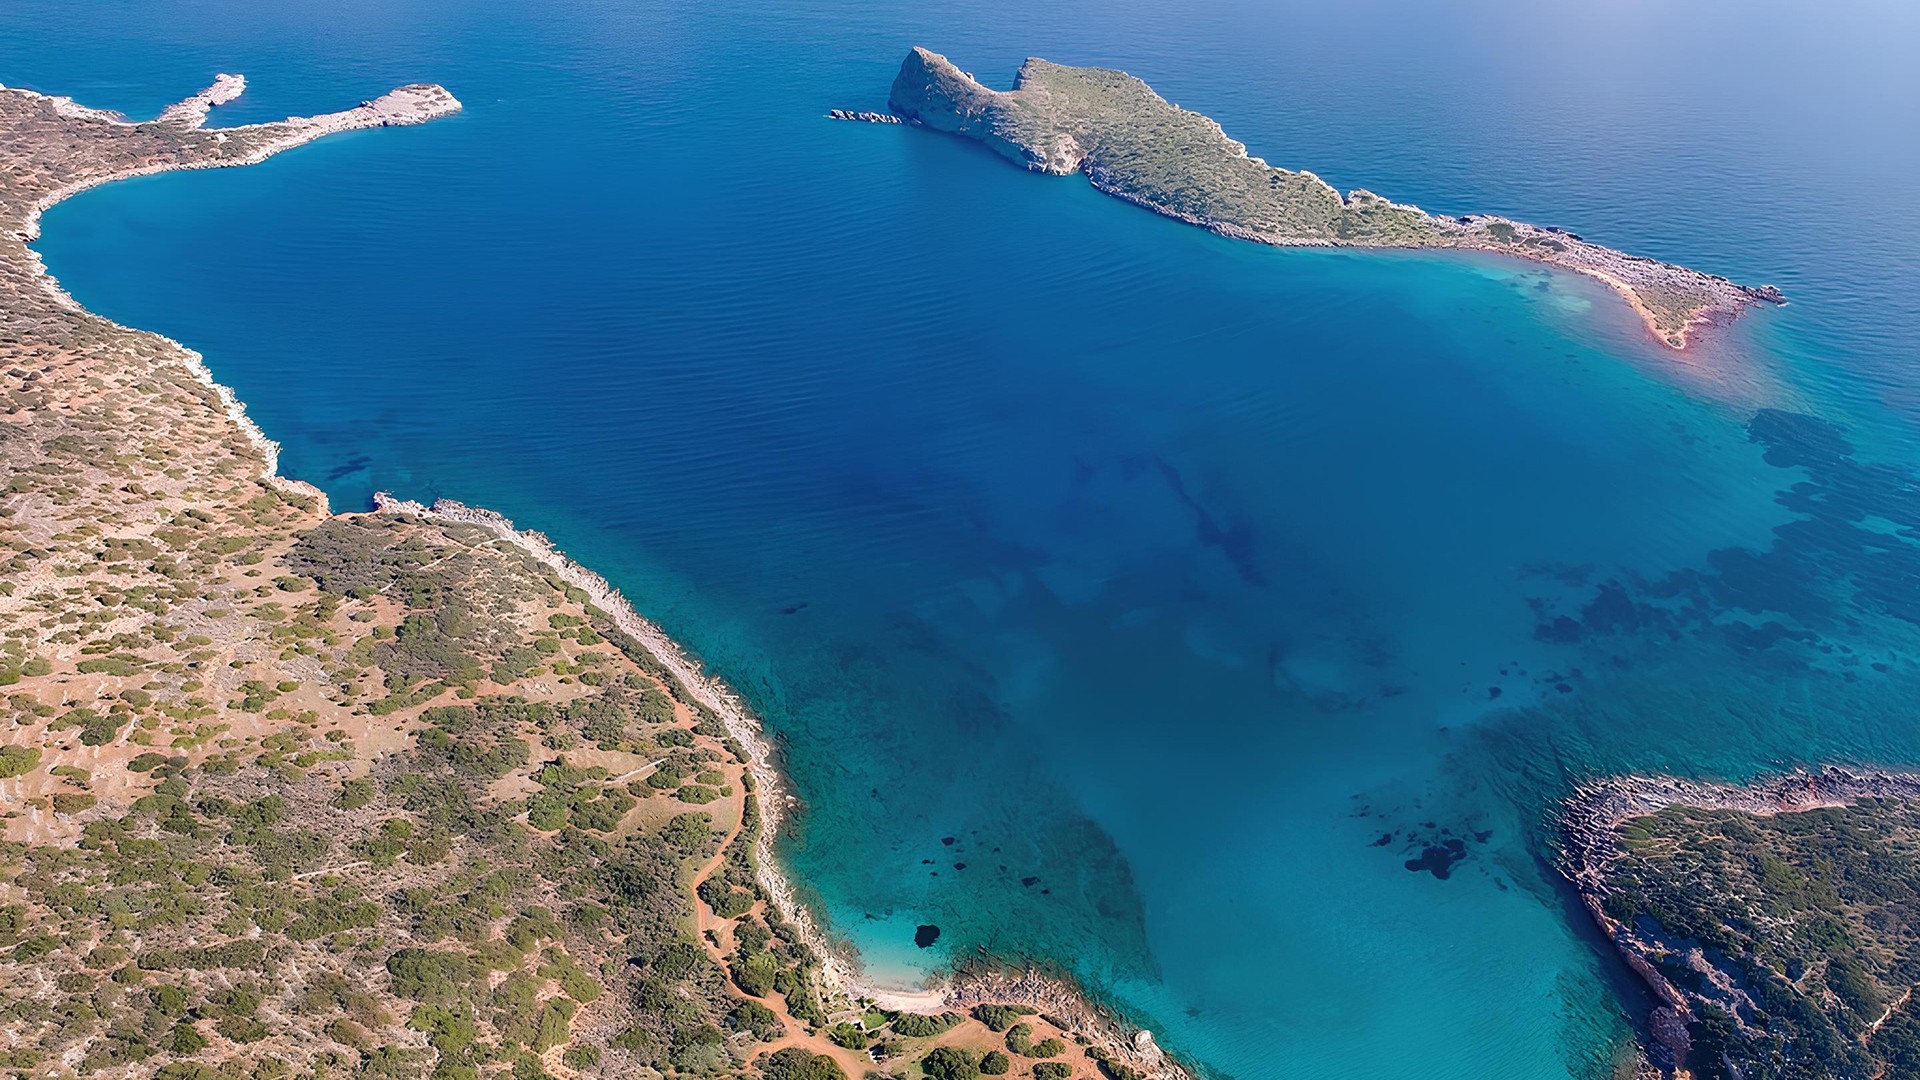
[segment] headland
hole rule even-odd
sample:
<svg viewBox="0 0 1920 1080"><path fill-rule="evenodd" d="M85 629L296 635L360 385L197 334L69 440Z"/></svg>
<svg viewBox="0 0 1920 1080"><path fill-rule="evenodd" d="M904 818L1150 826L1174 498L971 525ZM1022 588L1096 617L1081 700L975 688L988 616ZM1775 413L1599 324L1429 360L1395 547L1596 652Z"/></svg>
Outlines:
<svg viewBox="0 0 1920 1080"><path fill-rule="evenodd" d="M1170 103L1133 75L1110 69L1067 66L1032 57L1022 65L1010 91L991 90L938 53L915 46L903 62L888 98L894 114L906 122L976 140L1029 170L1057 175L1084 173L1096 190L1226 236L1280 246L1478 250L1522 258L1594 277L1625 298L1657 338L1674 349L1684 349L1695 329L1731 319L1750 306L1786 302L1773 286L1743 286L1726 278L1592 244L1569 232L1490 215L1438 216L1360 188L1343 195L1313 173L1275 167L1253 156L1210 118Z"/></svg>

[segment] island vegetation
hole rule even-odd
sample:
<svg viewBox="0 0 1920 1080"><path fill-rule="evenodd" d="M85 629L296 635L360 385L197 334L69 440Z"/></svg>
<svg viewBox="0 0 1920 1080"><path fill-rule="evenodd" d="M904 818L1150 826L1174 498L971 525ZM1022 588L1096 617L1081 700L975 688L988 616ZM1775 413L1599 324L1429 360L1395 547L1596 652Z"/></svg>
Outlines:
<svg viewBox="0 0 1920 1080"><path fill-rule="evenodd" d="M87 313L52 284L28 245L44 206L94 183L164 169L244 164L337 130L428 121L459 107L441 87L410 86L340 114L209 131L204 116L245 84L226 75L207 91L143 123L32 92L0 89L0 899L0 1077L258 1080L764 1076L776 1080L985 1075L1122 1077L1177 1071L1068 994L1042 1017L1024 1002L1060 992L1058 982L1001 974L958 983L926 1014L887 1006L848 977L767 862L767 842L785 801L750 716L600 580L494 514L384 500L378 513L333 515L318 490L276 476L273 450L188 349Z"/></svg>
<svg viewBox="0 0 1920 1080"><path fill-rule="evenodd" d="M1920 1075L1920 1022L1912 998L1920 979L1920 777L1830 769L1741 787L1694 784L1662 778L1627 778L1593 786L1570 802L1563 824L1563 866L1603 932L1655 996L1646 1024L1651 1064L1665 1072L1710 1080L1829 1080Z"/></svg>
<svg viewBox="0 0 1920 1080"><path fill-rule="evenodd" d="M1275 245L1476 249L1529 259L1596 277L1628 300L1656 336L1674 348L1684 348L1694 327L1731 318L1752 304L1784 302L1776 288L1742 286L1725 278L1604 248L1568 232L1488 215L1440 216L1359 189L1343 195L1312 173L1275 167L1253 156L1210 118L1169 103L1139 79L1119 70L1061 65L1037 58L1026 60L1009 91L990 90L939 54L915 47L904 60L890 92L890 107L906 122L974 139L1029 169L1059 175L1081 172L1102 192L1222 234ZM868 115L842 111L842 118L865 119Z"/></svg>

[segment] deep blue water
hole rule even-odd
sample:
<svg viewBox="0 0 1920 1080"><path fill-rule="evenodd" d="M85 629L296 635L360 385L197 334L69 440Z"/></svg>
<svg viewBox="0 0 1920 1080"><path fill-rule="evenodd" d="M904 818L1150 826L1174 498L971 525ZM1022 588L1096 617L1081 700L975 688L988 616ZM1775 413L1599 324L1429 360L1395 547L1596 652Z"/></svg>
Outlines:
<svg viewBox="0 0 1920 1080"><path fill-rule="evenodd" d="M557 538L745 691L781 737L808 813L783 850L829 920L881 977L907 983L980 947L1070 967L1207 1069L1243 1077L1593 1077L1632 1037L1609 970L1539 863L1543 813L1578 778L1626 768L1728 776L1828 758L1916 764L1920 369L1920 84L1909 68L1920 17L1908 4L1853 4L1839 16L1782 3L1248 3L706 3L351 0L308 12L227 0L88 4L11 0L0 39L0 79L144 115L234 69L252 80L220 124L338 108L408 80L444 82L468 107L445 123L338 137L245 170L143 178L90 193L48 213L41 251L84 304L195 346L285 449L283 469L357 508L377 489L486 504ZM1590 282L1496 259L1266 250L1209 236L923 131L825 122L828 107L880 107L899 56L919 42L1002 86L1025 54L1127 67L1273 161L1441 211L1498 211L1789 292L1792 307L1755 314L1682 357L1652 345L1624 305ZM1467 853L1443 878L1405 865L1451 838ZM944 930L932 951L911 942L922 922Z"/></svg>

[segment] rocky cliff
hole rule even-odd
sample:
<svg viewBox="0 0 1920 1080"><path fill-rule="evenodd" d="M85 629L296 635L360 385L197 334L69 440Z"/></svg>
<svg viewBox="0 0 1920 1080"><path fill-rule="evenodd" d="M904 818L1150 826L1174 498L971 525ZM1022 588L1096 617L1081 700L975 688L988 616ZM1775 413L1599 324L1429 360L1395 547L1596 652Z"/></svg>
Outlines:
<svg viewBox="0 0 1920 1080"><path fill-rule="evenodd" d="M1567 232L1491 216L1441 217L1361 189L1342 194L1310 172L1277 168L1251 155L1212 119L1167 102L1142 81L1119 70L1059 65L1035 57L1024 62L1010 91L993 91L940 55L916 46L905 58L891 89L890 106L901 118L920 126L973 139L1030 170L1062 176L1082 171L1097 190L1225 235L1276 245L1476 249L1521 257L1596 277L1627 299L1657 337L1674 348L1684 348L1692 328L1730 318L1754 303L1784 303L1777 289L1739 285L1724 278L1607 249Z"/></svg>

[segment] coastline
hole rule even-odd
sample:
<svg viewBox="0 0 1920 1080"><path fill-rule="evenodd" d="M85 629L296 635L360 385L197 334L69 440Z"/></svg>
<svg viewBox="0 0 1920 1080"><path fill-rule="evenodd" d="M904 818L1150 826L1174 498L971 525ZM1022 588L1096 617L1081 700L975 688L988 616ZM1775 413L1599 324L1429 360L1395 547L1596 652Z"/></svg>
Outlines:
<svg viewBox="0 0 1920 1080"><path fill-rule="evenodd" d="M1563 801L1560 828L1562 873L1576 884L1595 884L1620 824L1676 806L1707 810L1731 810L1763 816L1850 804L1864 798L1920 798L1920 773L1829 766L1813 771L1797 770L1762 778L1746 785L1697 781L1659 775L1627 775L1585 784Z"/></svg>
<svg viewBox="0 0 1920 1080"><path fill-rule="evenodd" d="M257 164L277 154L331 134L389 126L414 126L460 112L465 106L449 92L436 84L409 84L349 109L315 116L215 129L216 141L285 128L283 132L241 155L217 160L154 163L80 178L47 193L30 204L19 239L29 245L40 237L39 220L48 208L84 191L116 181L169 172L235 167ZM212 106L234 100L245 86L244 76L221 74L212 86L164 110L160 117L150 121L132 121L119 114L75 105L72 100L0 84L0 90L28 95L48 102L56 111L128 129L163 123L194 129L201 128ZM52 294L74 311L86 311L47 274L38 253L28 249L38 276L53 285ZM182 109L191 102L196 108Z"/></svg>
<svg viewBox="0 0 1920 1080"><path fill-rule="evenodd" d="M867 984L860 975L858 958L824 931L778 864L773 844L784 815L796 801L783 774L774 764L761 722L732 687L706 670L685 648L639 612L605 577L567 556L544 533L516 528L511 520L494 511L442 498L427 505L379 492L374 495L375 513L421 517L432 521L479 526L553 572L562 582L586 593L590 604L637 641L685 686L691 696L714 712L739 746L755 784L761 818L755 841L756 878L784 920L794 925L818 958L829 989L887 1010L932 1015L953 1011L964 1013L977 1004L1012 1004L1034 1008L1099 1046L1119 1064L1173 1080L1193 1080L1199 1074L1161 1049L1148 1029L1133 1027L1104 1003L1069 980L1030 968L1020 971L995 965L964 967L923 991L891 990Z"/></svg>
<svg viewBox="0 0 1920 1080"><path fill-rule="evenodd" d="M460 111L464 107L458 99L438 85L417 84L400 88L348 110L306 118L220 129L220 135L256 133L291 124L286 133L240 156L216 161L156 163L78 178L30 202L18 237L27 256L29 275L56 304L125 333L151 335L176 354L196 381L216 397L221 409L263 460L259 478L280 490L316 502L320 513L330 513L327 495L316 486L278 474L280 446L247 415L246 408L231 389L215 380L201 353L163 334L126 326L86 309L48 272L41 254L30 245L41 236L41 219L48 209L67 199L112 182L169 172L247 166L330 134L379 127L420 125ZM245 90L245 76L220 74L209 87L166 108L153 122L201 128L211 108L232 101ZM0 85L0 89L40 97L61 113L130 129L142 125L117 113L78 105L71 99Z"/></svg>
<svg viewBox="0 0 1920 1080"><path fill-rule="evenodd" d="M1759 779L1746 785L1694 781L1659 775L1626 775L1584 784L1562 802L1558 833L1560 849L1554 863L1613 950L1644 984L1656 1001L1645 1026L1651 1046L1642 1047L1663 1059L1650 1063L1663 1071L1684 1060L1690 1044L1689 1024L1696 1020L1689 996L1634 948L1634 929L1609 915L1604 904L1609 890L1604 867L1622 854L1620 830L1627 822L1676 807L1766 816L1850 805L1864 799L1920 800L1920 773L1826 766L1816 771L1796 770Z"/></svg>
<svg viewBox="0 0 1920 1080"><path fill-rule="evenodd" d="M789 807L796 801L779 771L773 766L762 726L735 691L717 677L711 676L680 644L640 613L605 577L570 558L539 531L517 529L511 520L494 511L442 498L428 506L378 491L374 497L375 513L419 516L428 520L480 526L553 572L562 582L586 593L592 606L602 611L616 626L642 644L654 658L685 685L690 695L717 715L731 737L739 743L754 781L762 820L755 843L757 877L783 918L795 925L821 958L823 971L835 988L859 997L887 993L863 985L857 977L855 964L823 933L776 864L772 841Z"/></svg>
<svg viewBox="0 0 1920 1080"><path fill-rule="evenodd" d="M1029 171L1064 177L1079 172L1101 193L1227 237L1279 247L1487 251L1599 279L1626 300L1655 338L1676 352L1686 350L1692 331L1735 317L1748 307L1786 304L1785 296L1774 286L1747 286L1717 275L1596 245L1565 229L1538 226L1492 214L1437 215L1361 188L1342 193L1311 171L1282 169L1252 155L1214 119L1168 102L1140 79L1115 69L1059 65L1032 56L1020 67L1011 90L991 90L941 55L915 45L904 60L889 93L890 114L833 110L831 118L907 124L975 140Z"/></svg>
<svg viewBox="0 0 1920 1080"><path fill-rule="evenodd" d="M1198 1075L1160 1049L1149 1032L1131 1027L1108 1007L1066 979L1028 971L1016 976L996 968L964 971L921 993L867 986L858 974L858 961L824 932L778 865L773 843L783 816L796 801L773 761L761 724L739 696L655 624L643 617L605 577L566 556L543 533L519 529L500 513L443 499L429 506L376 493L374 513L417 516L432 521L481 526L588 596L589 602L675 676L699 704L713 711L738 746L754 782L761 818L755 841L756 879L782 917L794 926L818 957L827 989L895 1011L935 1014L987 1002L1028 1006L1058 1018L1103 1051L1101 1068L1110 1074L1189 1080ZM253 420L233 389L217 381L202 354L165 335L124 325L85 309L46 269L43 258L28 245L39 236L41 215L62 200L114 181L174 171L244 166L333 133L377 127L421 124L459 111L462 103L438 85L404 86L347 111L219 130L219 136L273 133L247 153L229 158L152 163L86 176L55 188L30 204L17 235L26 254L28 274L57 305L124 334L150 337L212 398L258 460L258 480L311 505L322 516L349 517L355 512L333 512L323 490L279 473L280 446ZM61 115L132 128L153 124L199 129L211 108L234 98L245 88L244 77L221 75L212 86L143 122L32 91L0 88L45 100Z"/></svg>
<svg viewBox="0 0 1920 1080"><path fill-rule="evenodd" d="M1444 245L1440 244L1364 244L1317 238L1278 238L1212 219L1167 207L1137 193L1127 191L1090 169L1087 174L1090 186L1101 193L1174 220L1204 229L1222 237L1280 248L1396 252L1472 251L1569 272L1599 281L1625 301L1650 335L1674 351L1686 351L1693 331L1716 326L1716 319L1705 311L1695 315L1671 337L1658 331L1658 314L1642 300L1627 281L1599 267L1568 264L1539 255L1485 244ZM1785 300L1771 301L1784 306ZM1424 214L1418 207L1407 207Z"/></svg>

